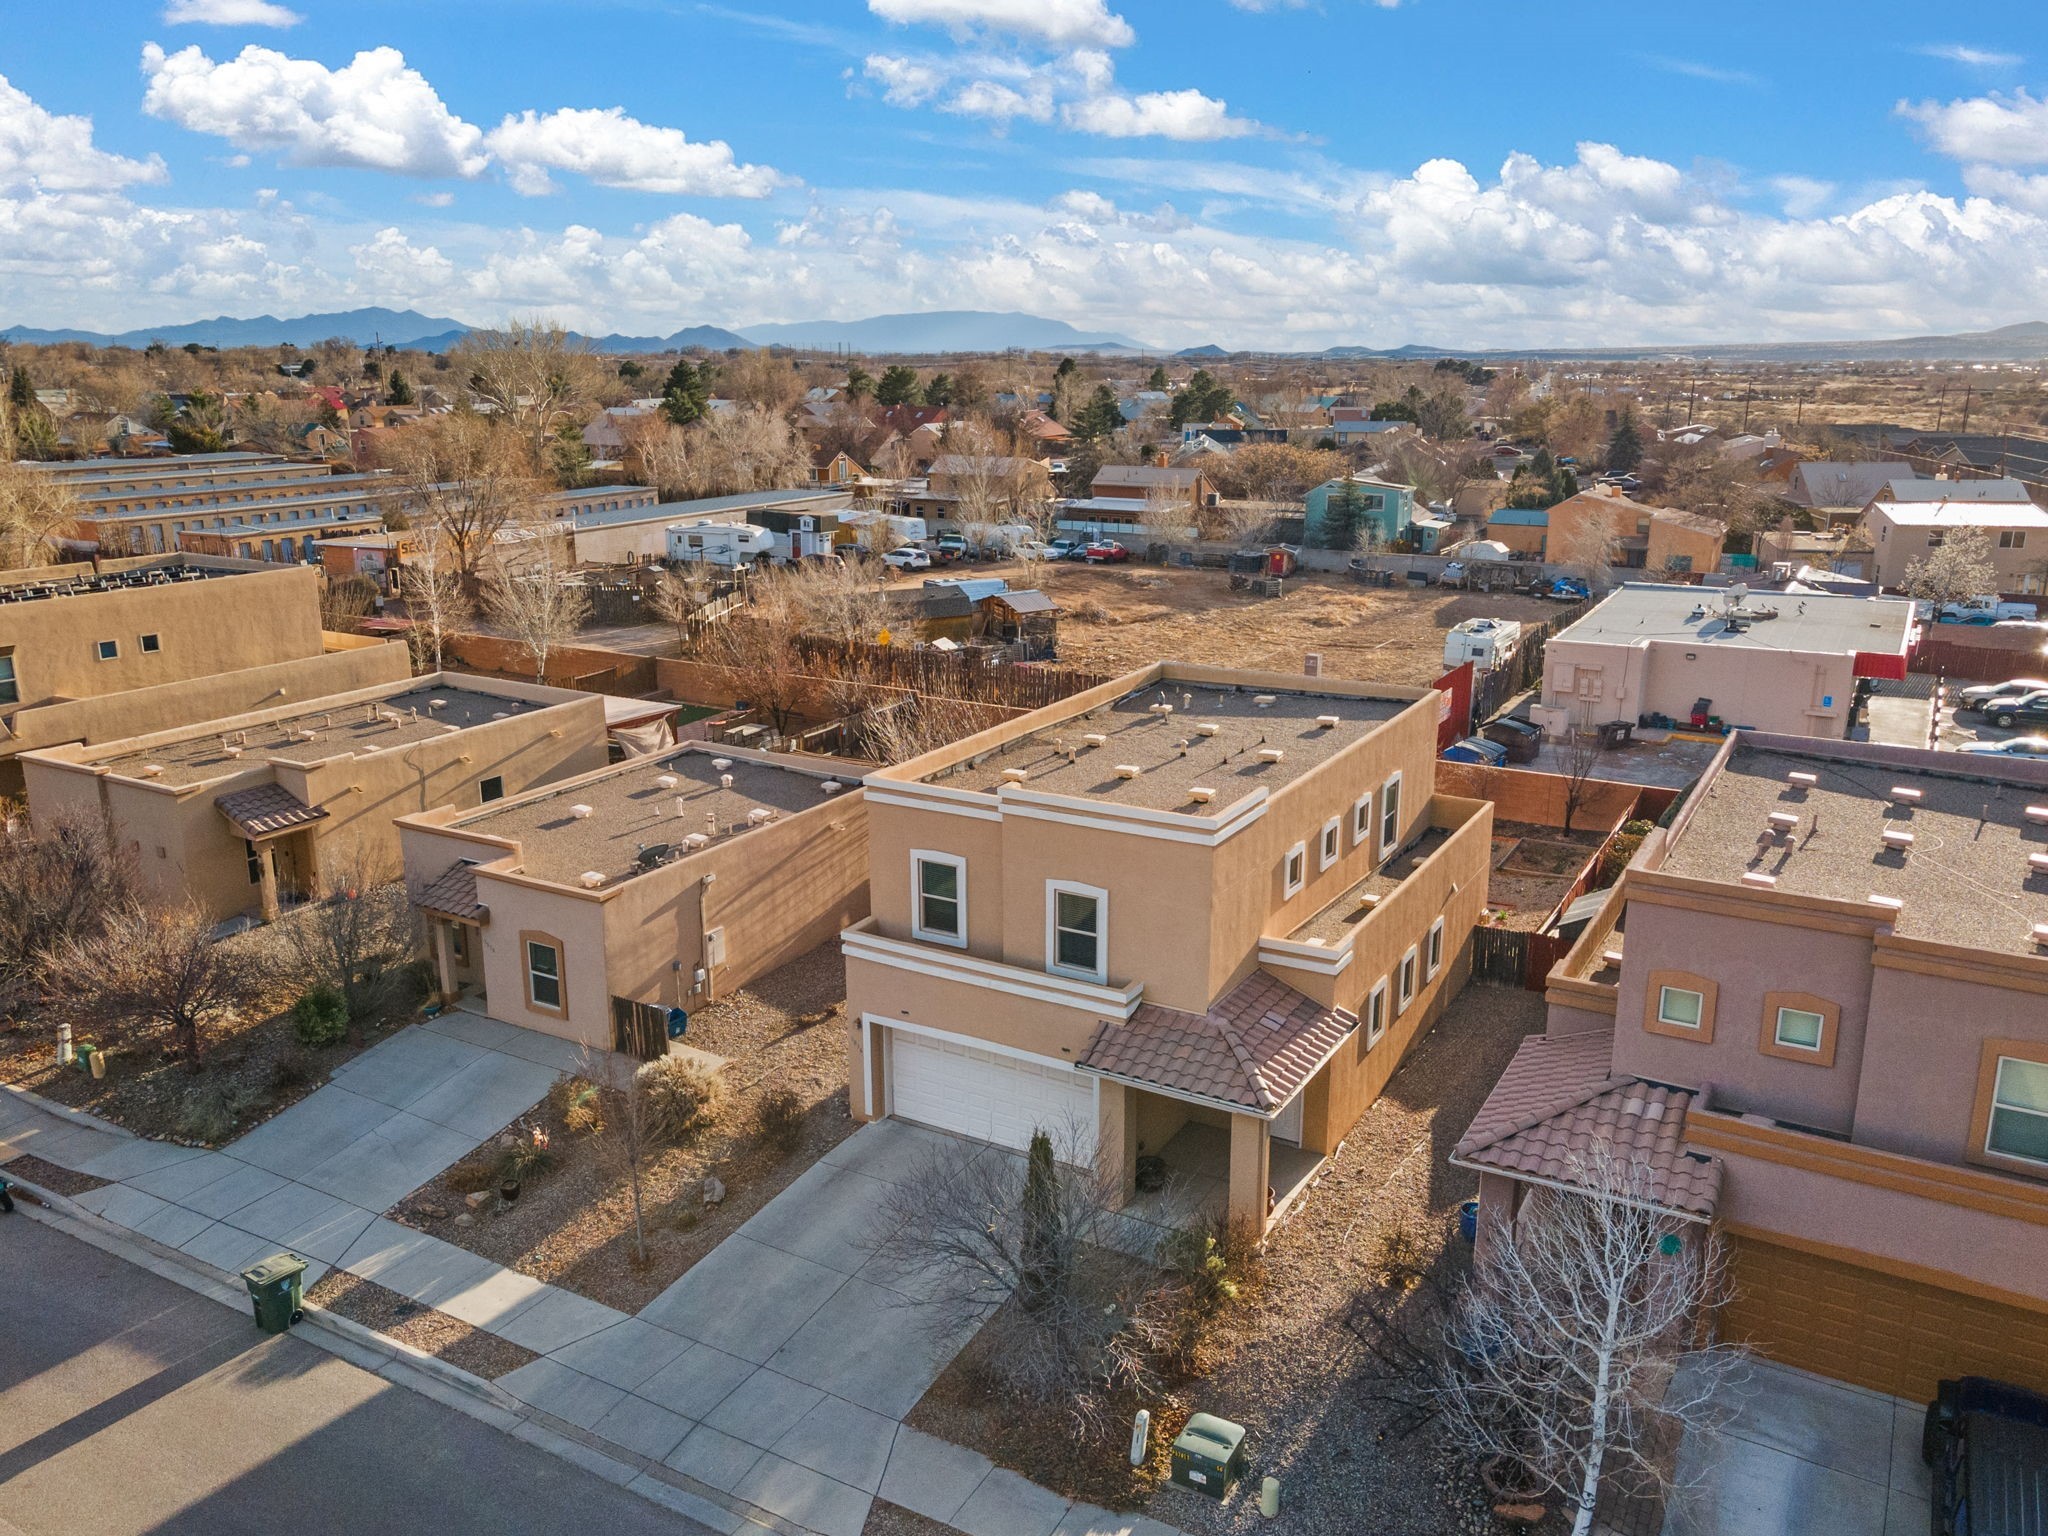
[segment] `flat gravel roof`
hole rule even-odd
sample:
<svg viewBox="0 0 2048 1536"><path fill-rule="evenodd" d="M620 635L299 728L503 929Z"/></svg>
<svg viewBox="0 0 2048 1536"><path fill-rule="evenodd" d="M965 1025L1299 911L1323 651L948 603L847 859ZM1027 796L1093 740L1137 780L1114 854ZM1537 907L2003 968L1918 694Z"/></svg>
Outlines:
<svg viewBox="0 0 2048 1536"><path fill-rule="evenodd" d="M1901 936L2007 953L2034 954L2030 926L2048 921L2048 879L2030 872L2028 855L2048 851L2048 826L2027 820L2026 807L2048 804L2048 787L1972 771L1968 756L1944 753L1939 767L1902 767L1861 760L1738 746L1722 771L1701 784L1691 817L1661 866L1665 874L1736 885L1751 870L1775 876L1777 891L1859 903L1879 894L1905 903L1893 927ZM1797 814L1798 826L1782 842L1767 835L1766 818L1773 813ZM1903 852L1885 847L1885 831L1911 832L1914 842ZM1818 785L1804 790L1787 779L1795 771L1817 774ZM1917 806L1892 799L1894 786L1920 790Z"/></svg>
<svg viewBox="0 0 2048 1536"><path fill-rule="evenodd" d="M1339 753L1412 705L1411 699L1376 699L1316 692L1230 687L1169 680L1032 733L932 776L931 782L952 788L993 793L1007 783L1006 770L1023 770L1022 789L1161 810L1214 815L1260 786L1275 791ZM1196 786L1215 791L1207 805L1189 797ZM1263 761L1259 753L1270 750L1283 754L1278 762ZM1125 764L1141 770L1128 779L1117 772ZM1151 713L1160 704L1172 705L1172 714ZM1087 743L1089 734L1107 738L1101 746ZM1335 717L1335 725L1323 726L1318 717Z"/></svg>

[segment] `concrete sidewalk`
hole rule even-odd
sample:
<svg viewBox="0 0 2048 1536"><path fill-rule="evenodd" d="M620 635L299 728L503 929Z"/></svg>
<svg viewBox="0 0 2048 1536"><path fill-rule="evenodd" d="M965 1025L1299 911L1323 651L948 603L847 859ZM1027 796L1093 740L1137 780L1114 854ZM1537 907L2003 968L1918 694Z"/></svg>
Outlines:
<svg viewBox="0 0 2048 1536"><path fill-rule="evenodd" d="M308 1284L334 1265L527 1348L542 1356L492 1385L613 1454L645 1459L766 1522L829 1536L859 1536L877 1496L972 1536L1176 1536L1169 1526L1076 1503L900 1422L975 1331L972 1323L936 1339L914 1301L916 1283L863 1249L890 1189L939 1149L977 1157L1008 1154L896 1121L873 1122L843 1141L635 1317L538 1281L378 1214L538 1100L558 1073L578 1067L574 1047L472 1015L455 1014L414 1027L354 1059L326 1086L220 1153L173 1147L0 1096L0 1157L14 1150L115 1181L74 1201L87 1212L228 1274L282 1247L309 1258ZM689 1513L731 1533L748 1527L749 1516L697 1501Z"/></svg>

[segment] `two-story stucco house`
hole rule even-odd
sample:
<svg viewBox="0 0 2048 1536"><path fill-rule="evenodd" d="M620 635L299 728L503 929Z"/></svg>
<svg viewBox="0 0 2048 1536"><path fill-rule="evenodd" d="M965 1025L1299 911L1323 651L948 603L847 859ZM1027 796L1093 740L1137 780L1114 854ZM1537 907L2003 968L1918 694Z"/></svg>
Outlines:
<svg viewBox="0 0 2048 1536"><path fill-rule="evenodd" d="M845 932L852 1113L863 1120L892 1115L1017 1148L1044 1128L1071 1162L1095 1159L1118 1173L1136 1208L1161 1178L1262 1231L1309 1182L1469 973L1469 932L1487 895L1491 807L1432 793L1438 696L1426 690L1161 663L866 779L872 917Z"/></svg>
<svg viewBox="0 0 2048 1536"><path fill-rule="evenodd" d="M1716 1223L1730 1242L1732 1287L1720 1326L1775 1359L1892 1394L1927 1400L1942 1377L1982 1373L2048 1389L2048 952L2048 765L1907 748L1743 733L1732 738L1667 827L1650 833L1604 907L1549 978L1547 1032L1524 1043L1451 1158L1480 1174L1482 1246L1519 1218L1529 1185L1574 1181L1573 1151L1606 1141L1649 1175L1650 1193L1683 1233Z"/></svg>

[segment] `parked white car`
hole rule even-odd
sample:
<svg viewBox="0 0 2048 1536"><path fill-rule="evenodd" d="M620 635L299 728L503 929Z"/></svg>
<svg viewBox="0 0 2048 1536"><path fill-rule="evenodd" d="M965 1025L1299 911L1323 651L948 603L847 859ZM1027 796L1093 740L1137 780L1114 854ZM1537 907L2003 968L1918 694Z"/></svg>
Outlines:
<svg viewBox="0 0 2048 1536"><path fill-rule="evenodd" d="M897 570L928 570L932 563L930 556L924 549L906 545L885 552L880 557L883 563Z"/></svg>

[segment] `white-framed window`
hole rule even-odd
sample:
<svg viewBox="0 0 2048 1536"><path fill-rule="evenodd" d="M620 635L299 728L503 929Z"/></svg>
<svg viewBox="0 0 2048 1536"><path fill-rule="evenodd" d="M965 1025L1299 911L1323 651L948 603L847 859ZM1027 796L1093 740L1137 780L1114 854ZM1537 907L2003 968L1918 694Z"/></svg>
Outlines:
<svg viewBox="0 0 2048 1536"><path fill-rule="evenodd" d="M1284 896L1291 897L1303 889L1306 876L1306 843L1297 843L1288 852L1285 858L1283 870Z"/></svg>
<svg viewBox="0 0 2048 1536"><path fill-rule="evenodd" d="M1406 1011L1416 995L1419 962L1418 947L1410 946L1404 954L1396 970L1396 994L1395 1011L1397 1015Z"/></svg>
<svg viewBox="0 0 2048 1536"><path fill-rule="evenodd" d="M1388 779L1381 792L1380 809L1380 834L1378 852L1379 858L1385 858L1393 852L1398 842L1400 827L1400 807L1403 775L1397 772Z"/></svg>
<svg viewBox="0 0 2048 1536"><path fill-rule="evenodd" d="M1363 1026L1364 1046L1368 1051L1375 1046L1384 1035L1388 1024L1388 999L1389 985L1388 978L1382 977L1368 993L1363 1014Z"/></svg>
<svg viewBox="0 0 2048 1536"><path fill-rule="evenodd" d="M1986 1131L1986 1152L2048 1165L2048 1064L2024 1058L2000 1056L1997 1064Z"/></svg>
<svg viewBox="0 0 2048 1536"><path fill-rule="evenodd" d="M964 948L967 942L966 909L966 859L946 853L926 850L912 850L913 933L919 940Z"/></svg>
<svg viewBox="0 0 2048 1536"><path fill-rule="evenodd" d="M1704 995L1698 991L1670 985L1660 986L1656 1017L1659 1023L1681 1028L1696 1029L1700 1027L1704 1012Z"/></svg>
<svg viewBox="0 0 2048 1536"><path fill-rule="evenodd" d="M118 659L120 653L118 640L110 640L96 641L96 655L99 660L104 661Z"/></svg>
<svg viewBox="0 0 2048 1536"><path fill-rule="evenodd" d="M563 1008L561 951L555 945L530 938L525 944L528 1001L531 1006L547 1011L560 1012Z"/></svg>
<svg viewBox="0 0 2048 1536"><path fill-rule="evenodd" d="M1332 816L1323 826L1320 837L1319 850L1319 870L1326 870L1338 861L1341 845L1341 818Z"/></svg>
<svg viewBox="0 0 2048 1536"><path fill-rule="evenodd" d="M1444 944L1446 923L1444 917L1440 916L1430 925L1426 938L1424 976L1425 981L1434 979L1442 967L1444 955Z"/></svg>
<svg viewBox="0 0 2048 1536"><path fill-rule="evenodd" d="M1373 794L1369 790L1358 798L1352 809L1352 821L1351 840L1354 847L1366 845L1371 838Z"/></svg>
<svg viewBox="0 0 2048 1536"><path fill-rule="evenodd" d="M1054 881L1047 884L1047 970L1099 983L1106 982L1106 923L1107 891L1091 886Z"/></svg>
<svg viewBox="0 0 2048 1536"><path fill-rule="evenodd" d="M1816 1011L1781 1005L1777 1010L1774 1025L1774 1038L1777 1045L1819 1053L1825 1037L1827 1021L1826 1016Z"/></svg>

